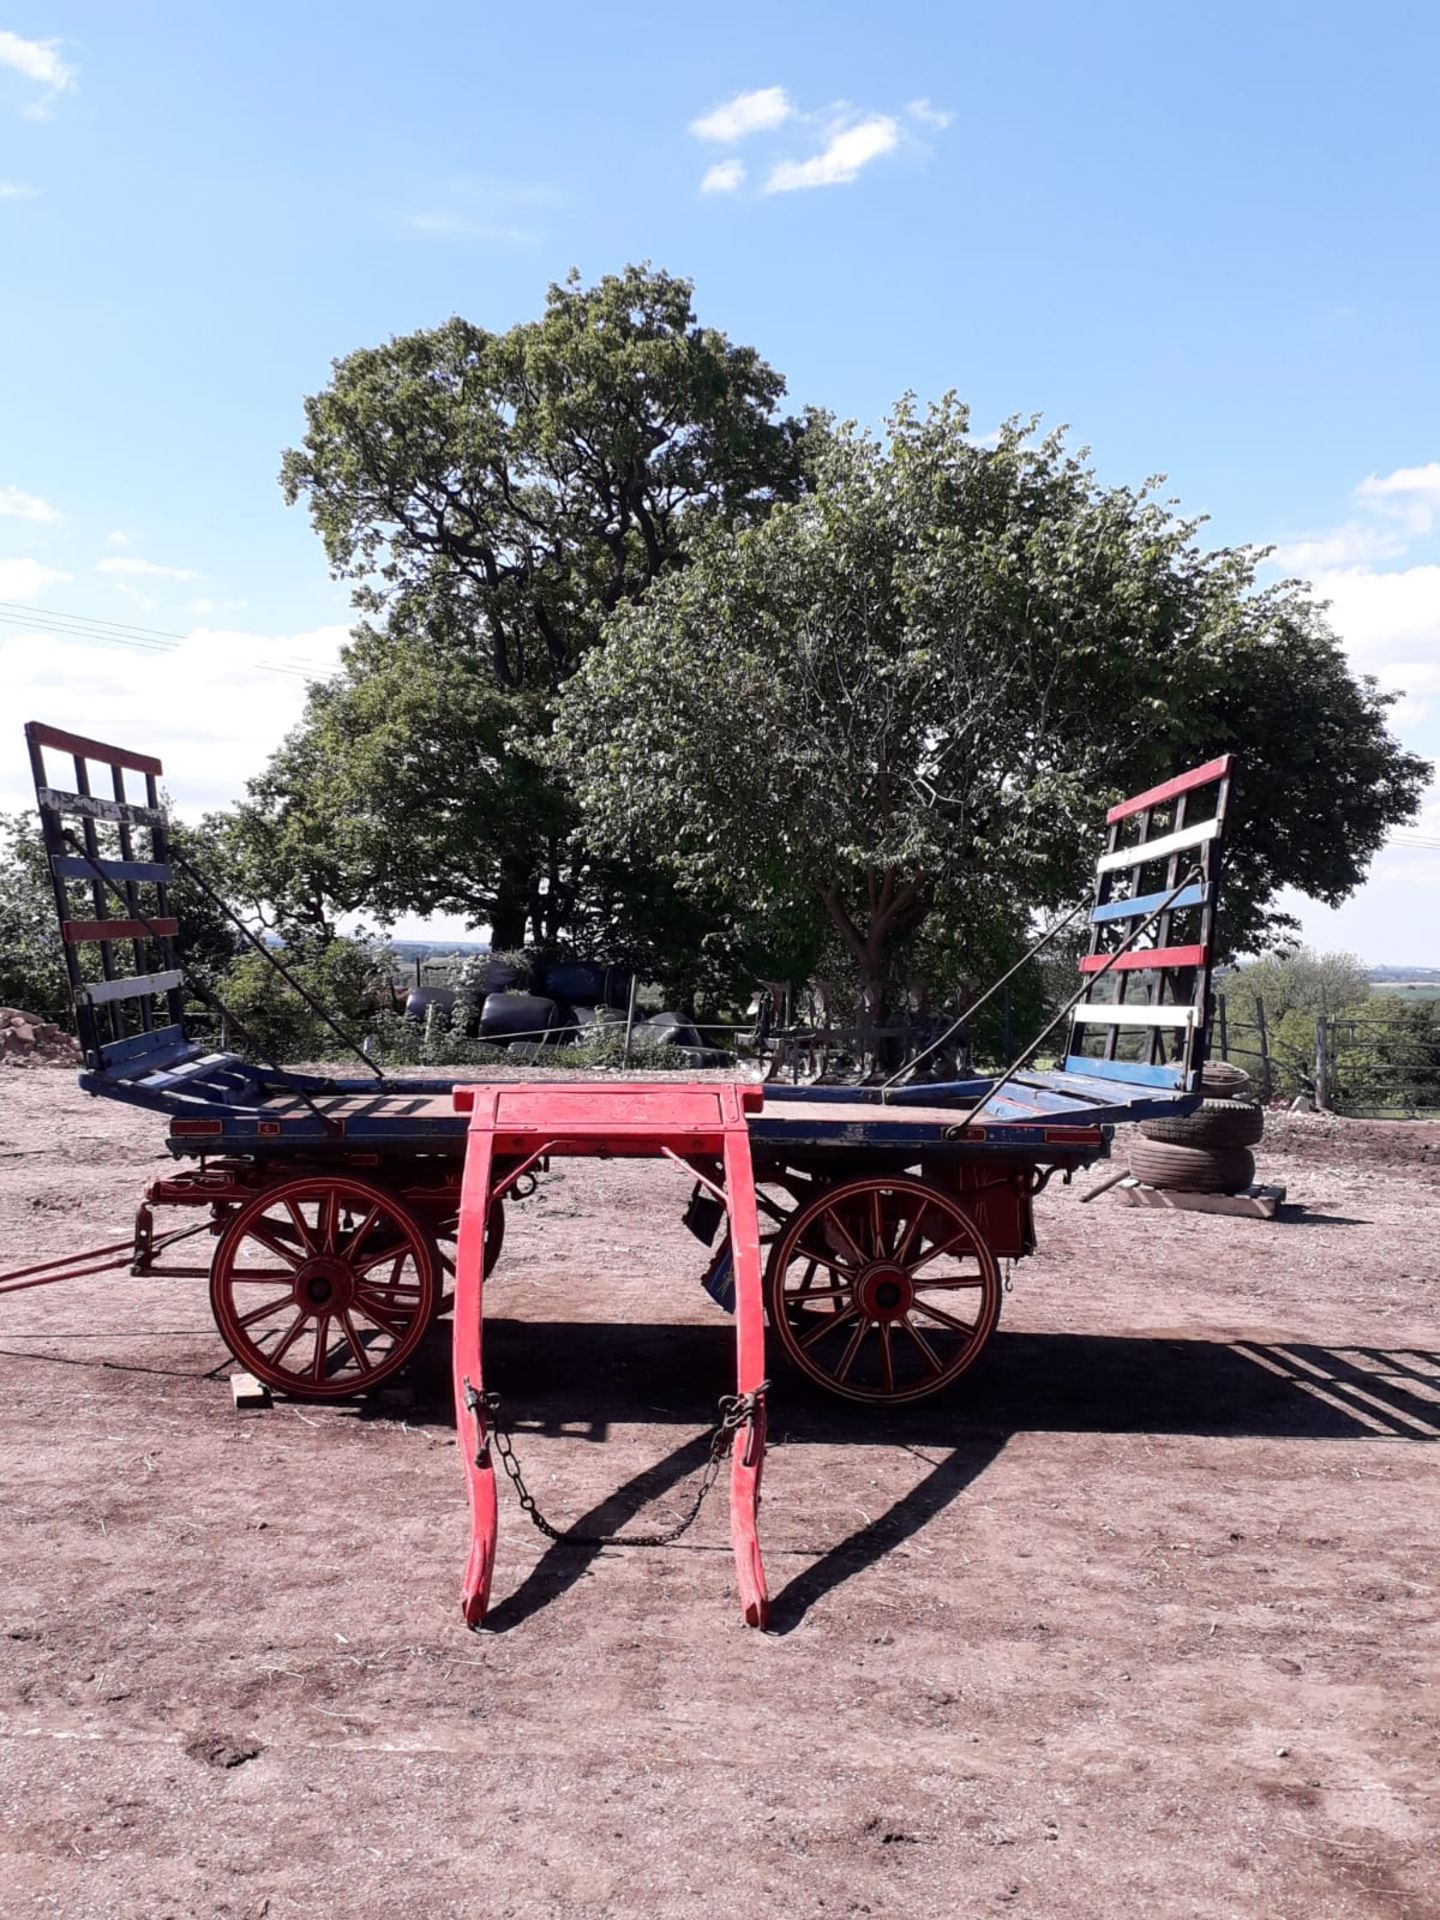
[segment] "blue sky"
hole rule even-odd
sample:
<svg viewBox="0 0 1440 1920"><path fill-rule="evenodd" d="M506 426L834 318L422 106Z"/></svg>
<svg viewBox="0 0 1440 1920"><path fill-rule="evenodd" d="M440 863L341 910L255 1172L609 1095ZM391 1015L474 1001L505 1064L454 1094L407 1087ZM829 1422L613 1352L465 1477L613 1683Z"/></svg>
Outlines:
<svg viewBox="0 0 1440 1920"><path fill-rule="evenodd" d="M299 712L306 672L333 659L348 613L302 512L284 508L274 475L333 356L459 311L497 329L538 312L546 284L575 264L587 278L643 258L694 278L700 316L753 344L789 378L791 398L874 422L901 391L962 393L982 431L1016 411L1068 422L1112 480L1163 472L1186 509L1208 513L1216 541L1279 542L1283 568L1315 578L1358 665L1408 693L1395 724L1417 750L1440 753L1440 10L1431 5L915 5L683 5L245 4L233 9L0 0L0 704L0 806L24 800L18 721L38 716L161 747L177 799L196 808L230 799ZM1440 794L1416 834L1383 856L1365 893L1337 915L1305 909L1308 935L1374 959L1440 965L1440 850ZM114 647L59 618L81 616L182 636L170 652Z"/></svg>

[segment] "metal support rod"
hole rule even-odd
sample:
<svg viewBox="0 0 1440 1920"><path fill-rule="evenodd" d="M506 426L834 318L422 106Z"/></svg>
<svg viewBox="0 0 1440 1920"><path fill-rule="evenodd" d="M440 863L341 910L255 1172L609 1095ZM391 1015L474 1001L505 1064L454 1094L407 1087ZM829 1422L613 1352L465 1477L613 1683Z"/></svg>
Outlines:
<svg viewBox="0 0 1440 1920"><path fill-rule="evenodd" d="M195 867L177 849L171 855L174 865L182 868L207 896L232 922L248 942L291 986L310 1008L377 1078L383 1080L384 1073L354 1039L329 1014L323 1006L287 969L229 905L208 883Z"/></svg>
<svg viewBox="0 0 1440 1920"><path fill-rule="evenodd" d="M968 1112L947 1137L954 1139L963 1132L1001 1088L1018 1072L1025 1061L1073 1011L1095 982L1104 977L1133 946L1142 934L1165 914L1175 898L1199 876L1201 870L1196 866L1171 890L1159 906L1127 936L1125 940L1095 973L1084 977L1080 987L1050 1023L1023 1051L991 1086L982 1100Z"/></svg>
<svg viewBox="0 0 1440 1920"><path fill-rule="evenodd" d="M880 1090L882 1096L906 1073L911 1072L932 1054L942 1049L965 1024L1038 953L1091 905L1088 896L1041 936L1021 958L984 993L958 1016L938 1039L884 1082Z"/></svg>

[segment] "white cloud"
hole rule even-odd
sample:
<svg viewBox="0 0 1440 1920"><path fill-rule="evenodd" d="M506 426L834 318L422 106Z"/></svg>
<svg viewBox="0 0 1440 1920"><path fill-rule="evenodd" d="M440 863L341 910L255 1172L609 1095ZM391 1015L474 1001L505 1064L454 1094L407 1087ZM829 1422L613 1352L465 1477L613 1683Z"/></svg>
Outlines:
<svg viewBox="0 0 1440 1920"><path fill-rule="evenodd" d="M1406 551L1408 540L1399 529L1379 523L1350 520L1322 534L1276 544L1269 562L1287 572L1309 577L1320 571L1399 557Z"/></svg>
<svg viewBox="0 0 1440 1920"><path fill-rule="evenodd" d="M217 603L204 597L194 599L186 603L186 611L194 615L201 616L208 615L216 611Z"/></svg>
<svg viewBox="0 0 1440 1920"><path fill-rule="evenodd" d="M414 231L433 237L452 238L527 247L539 246L541 236L531 230L512 225L484 221L449 212L423 212L407 216L406 224Z"/></svg>
<svg viewBox="0 0 1440 1920"><path fill-rule="evenodd" d="M1331 569L1317 573L1311 581L1317 596L1330 602L1330 619L1360 670L1393 675L1396 661L1428 666L1440 662L1440 565L1421 565L1385 571L1363 566Z"/></svg>
<svg viewBox="0 0 1440 1920"><path fill-rule="evenodd" d="M48 523L56 521L61 517L57 509L41 498L27 493L20 488L11 486L0 488L0 517L16 518L35 523Z"/></svg>
<svg viewBox="0 0 1440 1920"><path fill-rule="evenodd" d="M68 89L74 81L74 69L66 65L59 56L59 40L27 40L12 32L0 30L0 67L8 67L34 83L58 92Z"/></svg>
<svg viewBox="0 0 1440 1920"><path fill-rule="evenodd" d="M119 530L115 530L106 535L107 544L123 547L131 544L130 536Z"/></svg>
<svg viewBox="0 0 1440 1920"><path fill-rule="evenodd" d="M31 631L0 629L0 682L7 690L7 710L104 740L159 754L165 766L165 782L181 814L188 817L235 800L302 714L307 672L316 678L333 670L349 630L334 625L295 635L273 635L200 627L170 649L151 650L88 642L47 631L39 618ZM34 804L16 755L0 756L0 809Z"/></svg>
<svg viewBox="0 0 1440 1920"><path fill-rule="evenodd" d="M745 164L738 158L730 158L712 165L705 173L700 184L700 192L708 196L735 192L743 183L746 173Z"/></svg>
<svg viewBox="0 0 1440 1920"><path fill-rule="evenodd" d="M1356 490L1357 500L1400 524L1409 538L1422 538L1431 532L1440 513L1440 460L1418 467L1400 468L1385 476L1369 475Z"/></svg>
<svg viewBox="0 0 1440 1920"><path fill-rule="evenodd" d="M195 570L146 561L135 557L117 555L105 558L96 563L95 571L106 574L186 581L198 580L202 576Z"/></svg>
<svg viewBox="0 0 1440 1920"><path fill-rule="evenodd" d="M725 144L736 142L758 132L774 129L792 117L796 111L783 87L770 87L737 94L690 123L690 132L699 139Z"/></svg>
<svg viewBox="0 0 1440 1920"><path fill-rule="evenodd" d="M0 180L0 202L25 200L36 197L36 189L6 180Z"/></svg>
<svg viewBox="0 0 1440 1920"><path fill-rule="evenodd" d="M1400 557L1414 541L1431 535L1440 516L1440 460L1423 465L1397 469L1386 475L1370 475L1353 490L1352 498L1370 517L1363 519L1352 518L1324 532L1276 544L1271 564L1305 575Z"/></svg>
<svg viewBox="0 0 1440 1920"><path fill-rule="evenodd" d="M0 558L0 601L30 601L40 596L51 586L70 579L68 574L46 566L28 557Z"/></svg>
<svg viewBox="0 0 1440 1920"><path fill-rule="evenodd" d="M855 180L865 166L893 150L899 142L898 122L891 116L873 115L856 124L833 133L823 150L806 161L785 161L774 166L766 183L765 192L771 194L849 183Z"/></svg>
<svg viewBox="0 0 1440 1920"><path fill-rule="evenodd" d="M935 107L927 97L921 97L909 102L906 107L907 114L913 119L924 125L942 131L951 125L955 116L951 111Z"/></svg>

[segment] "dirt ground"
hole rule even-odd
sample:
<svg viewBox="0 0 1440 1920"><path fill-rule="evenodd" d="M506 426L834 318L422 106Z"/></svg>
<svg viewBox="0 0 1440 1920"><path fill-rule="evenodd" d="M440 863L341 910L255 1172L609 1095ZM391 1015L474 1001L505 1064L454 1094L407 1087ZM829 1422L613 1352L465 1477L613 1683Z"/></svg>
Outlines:
<svg viewBox="0 0 1440 1920"><path fill-rule="evenodd" d="M733 1596L723 1497L681 1546L652 1553L548 1546L503 1491L498 1603L483 1634L466 1634L456 1605L467 1528L440 1340L416 1368L413 1406L234 1412L201 1283L102 1277L0 1300L0 1914L630 1920L630 1916L1104 1916L1426 1920L1440 1914L1440 1620L1436 1620L1440 1395L1440 1128L1276 1120L1258 1157L1305 1211L1272 1224L1077 1203L1104 1168L1039 1201L1040 1255L1018 1268L991 1356L944 1401L886 1416L826 1401L777 1373L762 1533L775 1603L773 1632L746 1631ZM559 1519L601 1523L674 1512L730 1367L731 1326L695 1284L704 1256L677 1221L685 1190L673 1168L567 1168L514 1215L493 1293L488 1356L537 1494ZM81 1096L64 1071L0 1072L0 1269L122 1236L142 1182L160 1165L161 1122Z"/></svg>

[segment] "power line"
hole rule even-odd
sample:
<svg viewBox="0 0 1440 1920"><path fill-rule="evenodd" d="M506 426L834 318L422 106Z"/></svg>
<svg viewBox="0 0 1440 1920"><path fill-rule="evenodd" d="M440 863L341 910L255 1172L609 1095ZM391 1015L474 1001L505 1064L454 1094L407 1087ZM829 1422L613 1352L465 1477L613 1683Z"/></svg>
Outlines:
<svg viewBox="0 0 1440 1920"><path fill-rule="evenodd" d="M0 601L0 624L16 628L40 627L59 636L85 641L93 641L155 653L172 653L191 636L172 630L163 630L86 615L50 611L17 603ZM324 668L311 669L275 661L255 661L255 669L309 680L320 677Z"/></svg>

